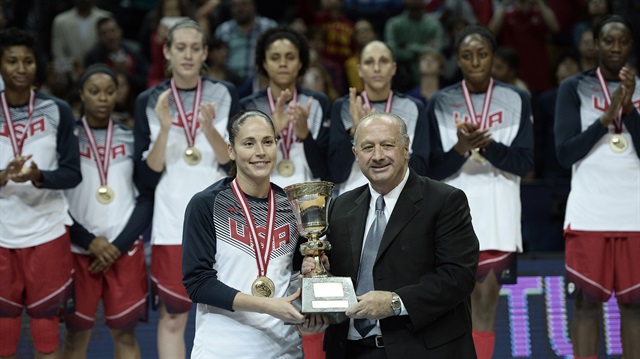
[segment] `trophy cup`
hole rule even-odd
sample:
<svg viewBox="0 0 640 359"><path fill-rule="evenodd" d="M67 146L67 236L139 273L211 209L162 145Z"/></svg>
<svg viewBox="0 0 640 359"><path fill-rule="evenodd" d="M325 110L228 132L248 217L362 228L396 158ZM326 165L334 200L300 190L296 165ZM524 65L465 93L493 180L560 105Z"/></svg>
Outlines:
<svg viewBox="0 0 640 359"><path fill-rule="evenodd" d="M349 307L357 302L354 287L350 277L337 277L331 276L322 263L320 258L323 253L331 249L331 245L326 239L320 239L328 228L327 217L328 204L334 183L320 181L294 184L284 188L296 219L298 231L303 237L307 238L307 242L300 245L300 251L304 257L313 257L316 265L315 270L312 276L302 278L301 312L305 314L312 313L321 313L328 316L332 325L347 319L344 313Z"/></svg>

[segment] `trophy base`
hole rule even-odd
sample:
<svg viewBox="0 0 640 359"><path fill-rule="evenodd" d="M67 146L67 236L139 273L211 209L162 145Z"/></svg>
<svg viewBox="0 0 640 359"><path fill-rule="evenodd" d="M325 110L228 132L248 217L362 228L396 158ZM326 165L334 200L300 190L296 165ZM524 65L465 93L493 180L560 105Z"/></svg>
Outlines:
<svg viewBox="0 0 640 359"><path fill-rule="evenodd" d="M348 319L344 313L349 307L357 303L354 287L351 278L347 277L308 277L302 278L302 291L301 295L302 301L301 308L301 312L305 314L312 313L326 314L330 319L331 324L335 324Z"/></svg>

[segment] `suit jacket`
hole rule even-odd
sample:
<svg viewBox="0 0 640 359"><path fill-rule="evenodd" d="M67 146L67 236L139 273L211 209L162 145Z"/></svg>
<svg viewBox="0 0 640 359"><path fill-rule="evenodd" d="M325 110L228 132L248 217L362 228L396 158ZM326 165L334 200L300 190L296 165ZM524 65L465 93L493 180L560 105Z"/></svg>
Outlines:
<svg viewBox="0 0 640 359"><path fill-rule="evenodd" d="M382 239L373 271L374 286L376 290L396 292L400 297L409 315L388 317L380 321L387 358L476 358L471 332L470 295L474 288L479 254L479 244L472 226L470 212L464 192L446 184L419 176L411 169L409 177L390 216ZM328 238L333 246L329 255L332 274L336 276L348 276L356 283L362 245L366 231L365 226L371 197L369 187L365 185L343 194L331 203L329 210L329 227ZM325 349L328 358L344 358L349 321L329 326L325 334Z"/></svg>

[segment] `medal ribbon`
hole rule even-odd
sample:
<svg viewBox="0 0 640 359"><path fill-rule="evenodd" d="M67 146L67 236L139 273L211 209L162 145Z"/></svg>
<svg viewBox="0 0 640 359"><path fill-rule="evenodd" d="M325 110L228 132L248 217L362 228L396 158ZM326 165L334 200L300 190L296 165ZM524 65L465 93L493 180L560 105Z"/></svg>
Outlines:
<svg viewBox="0 0 640 359"><path fill-rule="evenodd" d="M113 133L113 122L110 118L108 125L104 147L104 157L100 156L94 135L85 117L83 115L82 120L83 127L96 163L100 179L101 186L107 186L108 171L110 162Z"/></svg>
<svg viewBox="0 0 640 359"><path fill-rule="evenodd" d="M187 118L183 104L180 95L173 79L171 79L171 91L178 113L179 120L181 121L186 136L188 147L193 147L195 143L196 134L199 117L199 108L202 97L202 79L198 77L198 80L193 105L191 126L188 123Z"/></svg>
<svg viewBox="0 0 640 359"><path fill-rule="evenodd" d="M393 91L390 91L387 99L385 103L384 112L389 113L391 113L392 108L393 104ZM362 96L364 103L364 105L370 108L371 109L373 108L368 97L365 90L362 92Z"/></svg>
<svg viewBox="0 0 640 359"><path fill-rule="evenodd" d="M605 108L608 109L611 103L611 95L605 79L601 71L600 66L596 70L596 76L599 82L605 101ZM617 118L612 121L614 125L615 133L619 135L622 131L622 108L620 108L618 114Z"/></svg>
<svg viewBox="0 0 640 359"><path fill-rule="evenodd" d="M14 156L20 156L22 152L23 145L26 138L28 137L29 127L32 117L34 111L35 99L35 95L34 91L30 91L30 94L28 106L28 115L27 120L25 124L24 131L20 136L17 135L12 118L11 119L10 109L5 96L5 91L0 94L4 116L7 124L7 125L14 154Z"/></svg>
<svg viewBox="0 0 640 359"><path fill-rule="evenodd" d="M494 83L493 78L490 78L489 85L484 98L482 111L479 125L479 129L485 129L488 124L488 115L493 93ZM466 85L465 80L461 81L462 86L462 90L465 100L466 105L470 118L472 122L477 124L477 118L471 95Z"/></svg>
<svg viewBox="0 0 640 359"><path fill-rule="evenodd" d="M283 140L279 142L279 147L283 155L283 159L288 159L290 152L294 139L293 123L290 121L287 126L281 131L280 136ZM271 112L272 116L275 112L275 103L271 89L267 86L267 97L269 108ZM297 103L297 90L298 89L294 88L292 99L289 104Z"/></svg>
<svg viewBox="0 0 640 359"><path fill-rule="evenodd" d="M270 188L268 199L268 215L266 223L267 228L266 241L266 247L263 253L258 238L255 222L252 216L248 202L244 194L237 183L237 178L231 182L231 187L234 194L239 203L250 231L255 253L257 265L258 265L259 276L266 276L271 252L274 245L273 235L275 224L275 216L276 210L274 189Z"/></svg>

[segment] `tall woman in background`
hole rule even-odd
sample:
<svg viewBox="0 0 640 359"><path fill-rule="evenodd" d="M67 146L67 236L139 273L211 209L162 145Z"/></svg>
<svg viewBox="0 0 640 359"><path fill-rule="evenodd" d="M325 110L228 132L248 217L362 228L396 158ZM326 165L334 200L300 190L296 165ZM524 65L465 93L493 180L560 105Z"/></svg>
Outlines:
<svg viewBox="0 0 640 359"><path fill-rule="evenodd" d="M141 162L137 175L142 180L156 182L152 231L151 280L154 303L159 303L160 317L158 328L158 350L160 358L180 358L185 356L184 332L191 303L182 283L181 250L184 211L189 200L194 194L208 186L212 181L224 177L229 160L225 139L228 119L237 109L237 99L235 88L231 85L201 77L203 65L207 55L206 37L197 23L191 20L183 20L174 25L169 31L163 51L172 73L171 78L142 93L137 100L135 118L135 155Z"/></svg>
<svg viewBox="0 0 640 359"><path fill-rule="evenodd" d="M329 141L328 121L330 104L326 95L297 86L298 78L305 74L310 62L309 48L305 37L296 31L288 28L275 28L265 32L258 41L256 48L256 65L257 71L268 78L269 83L267 88L241 100L240 108L245 109L256 109L269 114L273 120L276 132L279 138L277 163L271 177L272 182L282 187L292 184L311 180L326 179L328 175L327 156Z"/></svg>
<svg viewBox="0 0 640 359"><path fill-rule="evenodd" d="M1 142L0 147L0 276L4 280L0 288L0 357L15 357L21 330L21 315L24 308L30 319L30 329L37 358L56 358L59 345L58 328L60 308L71 298L73 264L71 255L68 228L72 221L67 211L68 206L62 190L75 187L81 180L77 137L73 135L74 119L69 105L59 99L46 96L31 87L36 74L36 46L34 37L21 30L10 28L0 32L0 74L5 84L5 90L0 93L2 108L0 115Z"/></svg>
<svg viewBox="0 0 640 359"><path fill-rule="evenodd" d="M428 103L427 114L430 126L431 150L429 165L430 177L441 180L465 191L469 201L474 227L480 243L480 254L475 288L471 296L473 337L478 359L490 359L493 354L495 339L495 316L501 285L513 283L517 280L515 267L516 253L522 251L520 180L533 168L533 132L530 99L527 93L513 86L494 81L491 77L492 62L496 46L494 35L484 26L469 26L461 31L455 41L458 57L458 64L463 74L463 80L436 93Z"/></svg>
<svg viewBox="0 0 640 359"><path fill-rule="evenodd" d="M70 231L74 257L75 311L66 315L65 323L67 328L63 357L68 359L85 358L99 303L102 298L105 320L113 338L115 356L122 358L140 358L140 350L136 339L135 328L138 321L147 317L147 280L144 250L139 237L151 221L153 206L151 193L142 188L139 198L134 177L133 134L131 130L115 122L111 117L117 98L117 74L104 64L97 64L88 68L79 79L80 95L83 105L84 115L76 126L80 150L83 180L76 188L66 191L70 212L75 222Z"/></svg>
<svg viewBox="0 0 640 359"><path fill-rule="evenodd" d="M598 353L598 339L602 305L615 293L620 312L620 323L623 354L625 358L640 358L640 264L635 255L640 252L640 115L640 81L631 67L627 65L633 46L631 24L622 17L614 15L605 18L593 30L599 62L597 67L565 80L559 88L554 128L558 160L563 166L572 168L571 190L567 202L564 227L565 231L565 256L567 280L575 290L574 310L570 331L575 358L596 358Z"/></svg>

